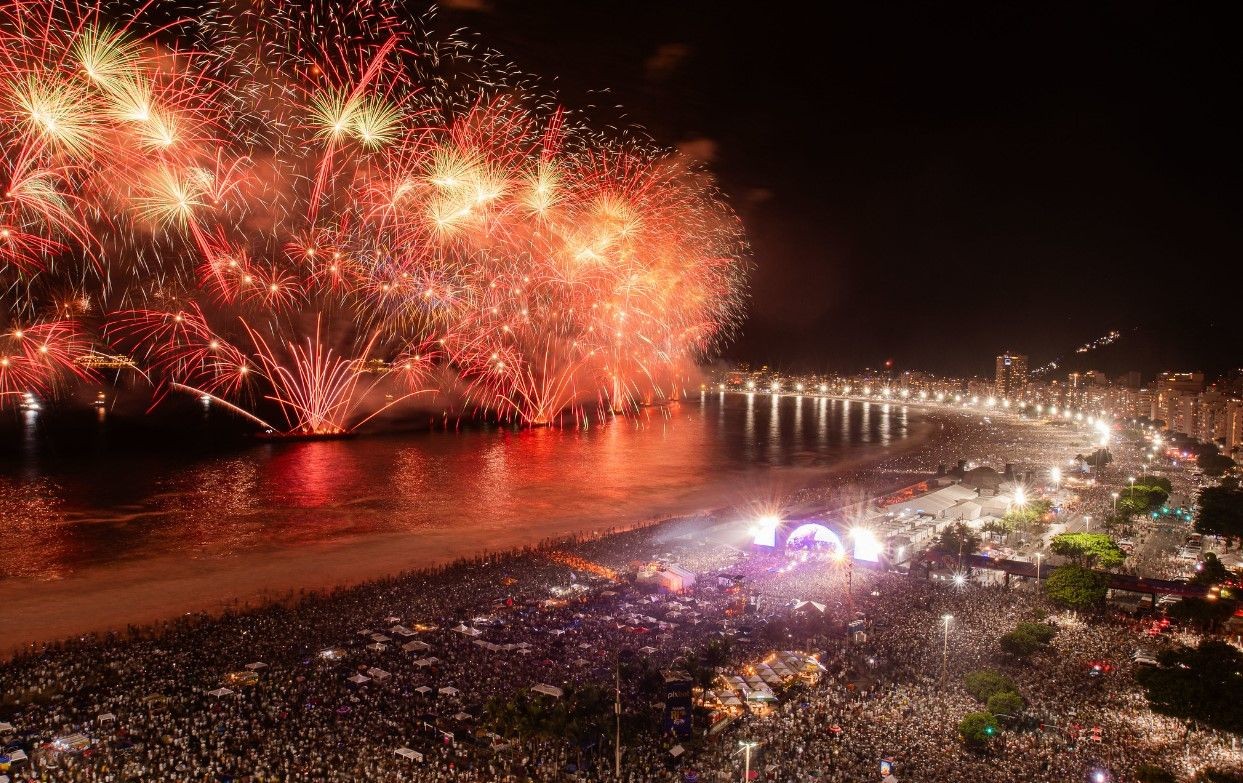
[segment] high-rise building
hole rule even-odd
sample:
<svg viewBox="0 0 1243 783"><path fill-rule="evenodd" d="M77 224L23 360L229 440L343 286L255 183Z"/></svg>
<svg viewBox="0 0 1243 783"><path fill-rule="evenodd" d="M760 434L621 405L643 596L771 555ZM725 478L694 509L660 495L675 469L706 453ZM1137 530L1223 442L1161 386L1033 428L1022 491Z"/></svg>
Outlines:
<svg viewBox="0 0 1243 783"><path fill-rule="evenodd" d="M1132 389L1139 389L1141 385L1141 376L1139 372L1134 370L1123 373L1115 379L1114 384L1121 387Z"/></svg>
<svg viewBox="0 0 1243 783"><path fill-rule="evenodd" d="M1165 429L1194 435L1196 428L1196 400L1204 384L1204 374L1200 372L1169 372L1158 375L1150 419L1164 421Z"/></svg>
<svg viewBox="0 0 1243 783"><path fill-rule="evenodd" d="M1215 443L1223 448L1223 453L1228 455L1237 450L1243 441L1243 400L1231 393L1232 387L1228 381L1220 381L1207 389L1198 397L1196 437L1201 441Z"/></svg>
<svg viewBox="0 0 1243 783"><path fill-rule="evenodd" d="M1028 373L1028 357L1024 355L1013 354L1007 353L996 357L994 391L995 396L1002 398L1018 398L1022 395L1027 383Z"/></svg>

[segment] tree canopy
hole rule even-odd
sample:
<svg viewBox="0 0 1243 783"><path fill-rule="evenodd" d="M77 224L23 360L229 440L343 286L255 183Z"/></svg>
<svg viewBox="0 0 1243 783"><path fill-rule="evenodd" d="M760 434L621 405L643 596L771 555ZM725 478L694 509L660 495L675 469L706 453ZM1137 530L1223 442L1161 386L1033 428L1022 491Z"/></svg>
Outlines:
<svg viewBox="0 0 1243 783"><path fill-rule="evenodd" d="M1135 771L1135 776L1138 783L1178 783L1174 775L1164 768L1159 766L1148 764L1140 764Z"/></svg>
<svg viewBox="0 0 1243 783"><path fill-rule="evenodd" d="M999 734L999 726L993 714L987 711L971 712L964 716L960 722L958 728L961 735L968 744L979 746L985 745Z"/></svg>
<svg viewBox="0 0 1243 783"><path fill-rule="evenodd" d="M1232 539L1243 538L1243 492L1236 487L1226 486L1205 488L1199 495L1199 511L1195 525L1198 532L1205 534L1218 535Z"/></svg>
<svg viewBox="0 0 1243 783"><path fill-rule="evenodd" d="M1026 658L1048 645L1056 632L1056 628L1045 623L1021 622L1011 631L999 638L999 643L1003 651L1017 658Z"/></svg>
<svg viewBox="0 0 1243 783"><path fill-rule="evenodd" d="M1214 630L1217 625L1226 620L1233 614L1234 607L1231 603L1218 600L1208 600L1197 598L1187 598L1170 605L1167 611L1168 617L1198 626L1206 630Z"/></svg>
<svg viewBox="0 0 1243 783"><path fill-rule="evenodd" d="M1010 678L998 672L991 670L977 670L967 674L964 678L964 687L973 697L982 702L987 702L989 698L998 693L1009 692L1018 692L1015 683Z"/></svg>
<svg viewBox="0 0 1243 783"><path fill-rule="evenodd" d="M1237 464L1230 457L1220 454L1215 449L1211 451L1201 451L1196 460L1198 466L1207 476L1219 476L1234 468Z"/></svg>
<svg viewBox="0 0 1243 783"><path fill-rule="evenodd" d="M1219 584L1227 579L1231 574L1215 553L1210 552L1205 554L1201 561L1197 566L1193 581L1198 584L1209 586Z"/></svg>
<svg viewBox="0 0 1243 783"><path fill-rule="evenodd" d="M1090 567L1115 568L1121 566L1126 556L1113 539L1106 533L1062 533L1052 539L1051 550L1056 554L1070 559L1081 566Z"/></svg>
<svg viewBox="0 0 1243 783"><path fill-rule="evenodd" d="M994 715L1004 715L1015 716L1022 712L1025 706L1024 700L1018 693L1010 691L993 694L987 701L987 710Z"/></svg>
<svg viewBox="0 0 1243 783"><path fill-rule="evenodd" d="M1142 669L1135 677L1144 686L1153 709L1174 717L1195 720L1221 730L1238 733L1243 730L1243 700L1238 697L1243 685L1243 654L1227 643L1216 640L1204 640L1195 648L1183 647L1163 652L1159 657L1161 667Z"/></svg>
<svg viewBox="0 0 1243 783"><path fill-rule="evenodd" d="M944 553L953 555L958 554L967 555L976 553L980 549L981 539L973 530L962 522L959 522L946 527L942 532L939 539L939 547Z"/></svg>
<svg viewBox="0 0 1243 783"><path fill-rule="evenodd" d="M1043 532L1046 526L1044 517L1050 512L1052 506L1051 502L1045 499L1035 499L1021 505L1013 505L1000 520L1008 530L1024 530L1032 533Z"/></svg>
<svg viewBox="0 0 1243 783"><path fill-rule="evenodd" d="M1087 455L1077 455L1076 459L1085 463L1094 468L1101 468L1113 461L1112 454L1106 449L1101 448Z"/></svg>
<svg viewBox="0 0 1243 783"><path fill-rule="evenodd" d="M1107 582L1104 576L1077 564L1066 564L1053 570L1044 584L1046 592L1052 600L1064 606L1074 609L1093 609L1103 604L1107 591Z"/></svg>
<svg viewBox="0 0 1243 783"><path fill-rule="evenodd" d="M1162 506L1168 500L1170 492L1170 482L1162 477L1154 477L1150 476L1136 482L1133 486L1128 484L1119 490L1119 497L1116 504L1119 514L1129 517L1150 512Z"/></svg>

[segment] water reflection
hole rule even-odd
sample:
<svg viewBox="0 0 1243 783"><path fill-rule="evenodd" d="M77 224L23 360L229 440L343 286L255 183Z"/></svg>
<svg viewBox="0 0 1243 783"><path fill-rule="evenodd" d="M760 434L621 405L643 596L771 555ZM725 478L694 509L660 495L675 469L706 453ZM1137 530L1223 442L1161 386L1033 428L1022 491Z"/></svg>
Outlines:
<svg viewBox="0 0 1243 783"><path fill-rule="evenodd" d="M13 463L0 471L0 550L17 553L0 578L59 578L85 567L174 553L187 558L223 558L249 551L326 545L374 535L447 533L469 526L500 539L517 531L562 534L588 524L601 527L699 507L746 502L746 493L813 481L820 472L865 443L890 443L907 435L907 409L824 399L708 393L699 400L657 408L588 429L485 430L428 433L291 444L257 444L241 450L189 445L170 456L113 446L67 454L45 444L32 422ZM104 444L119 441L86 433L82 436ZM101 427L114 427L111 416Z"/></svg>

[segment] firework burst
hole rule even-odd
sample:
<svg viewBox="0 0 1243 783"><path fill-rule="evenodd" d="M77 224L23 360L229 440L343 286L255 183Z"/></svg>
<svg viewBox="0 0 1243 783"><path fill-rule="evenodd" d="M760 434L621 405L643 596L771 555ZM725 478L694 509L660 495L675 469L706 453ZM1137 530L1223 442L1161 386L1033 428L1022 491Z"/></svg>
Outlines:
<svg viewBox="0 0 1243 783"><path fill-rule="evenodd" d="M628 136L597 133L517 72L459 38L435 39L392 2L210 4L191 17L166 22L172 9L136 5L130 13L62 0L18 0L0 11L0 135L6 148L0 181L0 276L23 301L36 302L57 284L89 287L104 307L102 336L130 354L162 392L188 390L217 398L266 426L274 409L289 433L341 433L421 391L430 374L456 374L469 404L496 416L536 424L605 414L672 395L696 363L716 350L738 324L744 292L746 246L738 220L720 199L709 177L675 154Z"/></svg>

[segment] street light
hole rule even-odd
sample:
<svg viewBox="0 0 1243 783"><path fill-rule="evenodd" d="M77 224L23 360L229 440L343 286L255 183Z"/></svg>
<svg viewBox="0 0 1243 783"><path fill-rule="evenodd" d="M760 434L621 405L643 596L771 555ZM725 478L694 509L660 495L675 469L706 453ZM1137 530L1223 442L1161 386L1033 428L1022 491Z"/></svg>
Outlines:
<svg viewBox="0 0 1243 783"><path fill-rule="evenodd" d="M1127 478L1130 484L1130 493L1129 497L1133 500L1134 494L1134 487L1136 479L1132 476Z"/></svg>
<svg viewBox="0 0 1243 783"><path fill-rule="evenodd" d="M744 754L744 770L743 783L747 783L750 779L750 759L751 751L760 743L753 741L741 741L740 745Z"/></svg>
<svg viewBox="0 0 1243 783"><path fill-rule="evenodd" d="M1038 584L1038 586L1041 578L1041 567L1042 553L1038 552L1035 555L1037 562L1037 572L1036 576Z"/></svg>
<svg viewBox="0 0 1243 783"><path fill-rule="evenodd" d="M1090 531L1091 515L1084 515L1085 525L1085 533Z"/></svg>
<svg viewBox="0 0 1243 783"><path fill-rule="evenodd" d="M1050 475L1055 485L1055 491L1060 491L1060 483L1062 476L1061 471L1059 467L1053 467L1050 472Z"/></svg>
<svg viewBox="0 0 1243 783"><path fill-rule="evenodd" d="M942 618L944 625L943 658L941 674L941 679L944 680L947 670L948 640L948 634L949 626L954 616L945 613Z"/></svg>
<svg viewBox="0 0 1243 783"><path fill-rule="evenodd" d="M1116 507L1119 496L1119 492L1111 492L1113 511L1114 516L1116 516L1117 511Z"/></svg>

